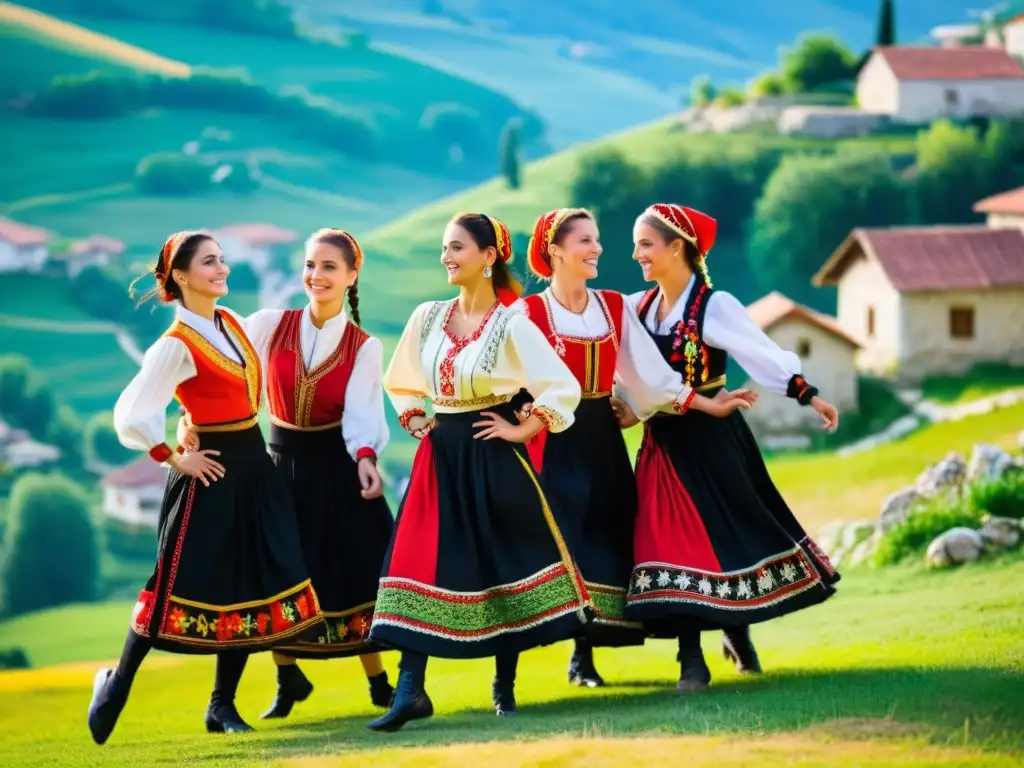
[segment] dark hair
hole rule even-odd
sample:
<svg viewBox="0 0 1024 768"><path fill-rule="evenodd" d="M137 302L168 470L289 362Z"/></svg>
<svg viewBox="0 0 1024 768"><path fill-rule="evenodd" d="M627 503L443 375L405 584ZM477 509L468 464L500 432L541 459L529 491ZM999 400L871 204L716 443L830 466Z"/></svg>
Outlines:
<svg viewBox="0 0 1024 768"><path fill-rule="evenodd" d="M355 252L359 247L354 238L346 231L335 229L322 229L310 236L306 243L307 248L316 243L325 243L340 250L347 267L351 270L358 271L362 265L362 254ZM361 326L359 310L358 275L347 291L347 296L352 320L357 326Z"/></svg>
<svg viewBox="0 0 1024 768"><path fill-rule="evenodd" d="M683 256L688 266L705 284L709 283L706 266L696 245L683 237L672 229L659 218L653 214L647 213L639 217L638 222L650 226L658 232L665 244L669 244L675 240L681 240L683 244Z"/></svg>
<svg viewBox="0 0 1024 768"><path fill-rule="evenodd" d="M466 230L480 249L491 247L498 251L497 236L491 219L487 215L478 213L461 213L451 221ZM522 294L523 289L522 285L512 273L506 262L501 258L500 251L492 267L492 281L495 291L504 289L518 296Z"/></svg>
<svg viewBox="0 0 1024 768"><path fill-rule="evenodd" d="M201 244L206 241L216 241L209 233L196 231L176 233L167 239L157 258L156 266L148 273L135 279L129 287L129 295L134 299L136 284L150 274L156 278L156 287L142 295L137 301L137 307L155 297L165 302L181 301L183 297L182 290L173 277L173 269L187 271ZM165 254L169 259L169 263L165 265Z"/></svg>

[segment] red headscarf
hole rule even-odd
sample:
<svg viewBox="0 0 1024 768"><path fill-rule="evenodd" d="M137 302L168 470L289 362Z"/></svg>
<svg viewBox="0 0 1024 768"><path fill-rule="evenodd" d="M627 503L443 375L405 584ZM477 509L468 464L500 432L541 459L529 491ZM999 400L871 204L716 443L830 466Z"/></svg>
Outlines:
<svg viewBox="0 0 1024 768"><path fill-rule="evenodd" d="M166 288L166 284L170 276L171 266L179 249L184 242L195 235L206 234L199 231L182 231L174 234L165 241L160 254L160 267L154 270L154 276L160 292L159 295L161 300L166 303L174 302L175 298Z"/></svg>
<svg viewBox="0 0 1024 768"><path fill-rule="evenodd" d="M679 205L658 203L650 206L645 213L654 215L663 223L681 237L694 245L701 257L705 257L715 243L717 231L717 221L710 216L694 209Z"/></svg>
<svg viewBox="0 0 1024 768"><path fill-rule="evenodd" d="M514 256L510 231L504 223L495 217L486 215L495 231L497 252L500 259L507 264L513 260ZM506 288L499 288L496 292L498 300L505 306L510 306L518 300L519 296L513 291Z"/></svg>
<svg viewBox="0 0 1024 768"><path fill-rule="evenodd" d="M535 224L533 233L528 246L528 267L537 276L543 279L550 279L553 272L549 250L559 228L570 216L584 214L589 217L590 213L584 209L578 208L559 208L547 212L538 218Z"/></svg>

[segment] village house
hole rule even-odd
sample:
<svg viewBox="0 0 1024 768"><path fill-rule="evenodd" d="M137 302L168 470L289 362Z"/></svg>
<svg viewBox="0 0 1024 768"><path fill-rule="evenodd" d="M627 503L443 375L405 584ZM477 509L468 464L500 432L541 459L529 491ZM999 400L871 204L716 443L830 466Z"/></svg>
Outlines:
<svg viewBox="0 0 1024 768"><path fill-rule="evenodd" d="M974 212L986 214L988 226L993 228L1014 227L1024 228L1024 186L986 198L976 203L973 207Z"/></svg>
<svg viewBox="0 0 1024 768"><path fill-rule="evenodd" d="M1024 58L1024 12L1004 22L1005 23L1002 31L1004 44L1007 51L1010 55L1019 58Z"/></svg>
<svg viewBox="0 0 1024 768"><path fill-rule="evenodd" d="M37 468L58 462L61 456L60 449L54 446L34 441L26 430L11 427L0 417L0 464L14 470Z"/></svg>
<svg viewBox="0 0 1024 768"><path fill-rule="evenodd" d="M46 263L49 255L48 248L50 234L44 230L19 223L0 216L0 272L40 272Z"/></svg>
<svg viewBox="0 0 1024 768"><path fill-rule="evenodd" d="M963 373L978 361L1024 365L1024 229L974 225L876 229L854 229L813 278L814 285L837 287L838 326L864 343L857 362L863 370L915 380L932 373Z"/></svg>
<svg viewBox="0 0 1024 768"><path fill-rule="evenodd" d="M76 241L63 257L68 276L74 278L89 266L105 266L110 263L111 258L123 254L125 250L125 244L119 240L98 235L94 235L82 240Z"/></svg>
<svg viewBox="0 0 1024 768"><path fill-rule="evenodd" d="M777 292L772 292L746 307L749 315L765 334L783 348L793 351L801 358L803 374L842 412L856 412L859 406L858 377L855 361L856 354L861 346L859 341L840 327L836 319L797 303ZM752 380L743 386L759 392L760 396L756 407L744 414L756 436L771 447L806 447L809 442L808 431L821 421L815 412L794 406L793 401L783 395L768 391Z"/></svg>
<svg viewBox="0 0 1024 768"><path fill-rule="evenodd" d="M105 515L128 525L155 528L157 527L161 503L167 479L167 469L145 456L108 474L102 479L103 493L103 510Z"/></svg>
<svg viewBox="0 0 1024 768"><path fill-rule="evenodd" d="M292 245L299 239L298 233L266 223L241 223L222 227L214 233L228 263L249 263L258 275L265 272L276 264L275 249Z"/></svg>
<svg viewBox="0 0 1024 768"><path fill-rule="evenodd" d="M890 46L876 48L858 74L856 92L859 107L864 111L888 115L896 122L920 124L943 118L965 118L979 116L1003 116L1024 114L1024 67L1003 48L976 46L912 47Z"/></svg>

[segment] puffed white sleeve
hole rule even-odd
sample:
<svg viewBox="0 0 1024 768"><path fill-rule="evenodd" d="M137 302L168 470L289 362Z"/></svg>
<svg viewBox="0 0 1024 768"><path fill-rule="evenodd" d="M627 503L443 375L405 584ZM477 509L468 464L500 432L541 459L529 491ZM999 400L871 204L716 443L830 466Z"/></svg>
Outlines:
<svg viewBox="0 0 1024 768"><path fill-rule="evenodd" d="M376 338L370 337L359 347L345 394L345 410L341 428L348 453L356 461L365 458L377 459L389 442L390 434L385 415L382 379L382 343Z"/></svg>
<svg viewBox="0 0 1024 768"><path fill-rule="evenodd" d="M703 326L703 338L708 345L724 350L740 365L753 380L770 391L786 395L806 404L817 390L807 385L801 374L801 360L795 353L781 348L757 326L742 303L729 293L716 291L709 298Z"/></svg>
<svg viewBox="0 0 1024 768"><path fill-rule="evenodd" d="M642 325L635 311L627 304L623 311L622 329L616 369L616 381L613 393L628 404L638 418L645 420L659 410L681 413L685 411L692 389L684 384L682 375L673 369L664 358L654 341Z"/></svg>
<svg viewBox="0 0 1024 768"><path fill-rule="evenodd" d="M129 448L148 452L153 459L161 463L170 458L172 452L165 441L167 409L179 384L195 376L196 370L191 354L185 344L176 338L162 337L145 353L141 368L119 397L114 408L114 426L121 444Z"/></svg>
<svg viewBox="0 0 1024 768"><path fill-rule="evenodd" d="M510 319L507 326L506 349L515 374L520 378L520 385L533 396L532 413L538 416L553 434L569 428L574 421L574 413L581 400L581 387L575 376L554 350L543 334L529 318L522 314L515 314Z"/></svg>
<svg viewBox="0 0 1024 768"><path fill-rule="evenodd" d="M429 302L419 305L411 316L396 347L383 378L383 388L387 393L404 429L408 430L409 420L416 416L425 416L424 401L430 394L429 385L424 373L421 362L421 335L425 316L431 305Z"/></svg>
<svg viewBox="0 0 1024 768"><path fill-rule="evenodd" d="M250 341L264 366L268 360L270 343L284 314L284 310L278 309L261 309L241 320Z"/></svg>

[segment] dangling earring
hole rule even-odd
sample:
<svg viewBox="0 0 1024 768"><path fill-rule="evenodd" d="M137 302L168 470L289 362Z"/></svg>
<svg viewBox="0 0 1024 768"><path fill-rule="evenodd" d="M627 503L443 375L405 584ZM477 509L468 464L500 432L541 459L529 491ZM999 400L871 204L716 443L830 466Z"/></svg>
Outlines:
<svg viewBox="0 0 1024 768"><path fill-rule="evenodd" d="M492 269L490 265L484 267L483 274L484 278L491 278L492 276Z"/></svg>

